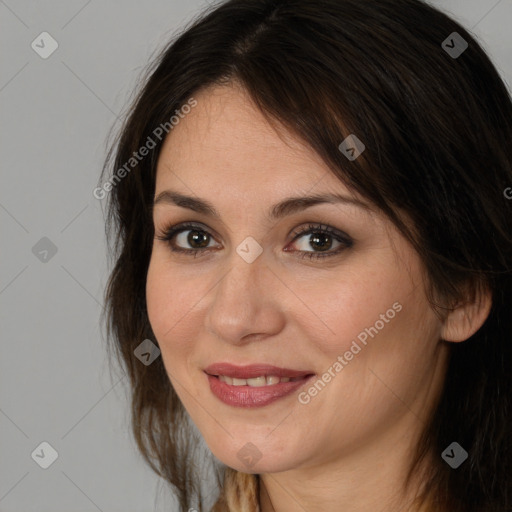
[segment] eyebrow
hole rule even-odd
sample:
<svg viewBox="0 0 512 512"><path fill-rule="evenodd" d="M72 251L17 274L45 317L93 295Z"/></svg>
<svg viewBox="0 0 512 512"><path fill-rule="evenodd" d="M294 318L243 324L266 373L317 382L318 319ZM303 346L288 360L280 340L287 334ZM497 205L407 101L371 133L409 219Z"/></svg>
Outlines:
<svg viewBox="0 0 512 512"><path fill-rule="evenodd" d="M341 203L354 205L369 211L372 210L369 205L357 199L338 194L327 193L314 195L293 197L285 199L271 207L266 216L271 222L293 214L315 205L327 203L332 204ZM218 212L212 204L206 200L195 197L185 195L175 191L169 190L165 190L158 194L154 200L152 207L158 204L170 204L189 209L198 213L213 217L220 220L220 216Z"/></svg>

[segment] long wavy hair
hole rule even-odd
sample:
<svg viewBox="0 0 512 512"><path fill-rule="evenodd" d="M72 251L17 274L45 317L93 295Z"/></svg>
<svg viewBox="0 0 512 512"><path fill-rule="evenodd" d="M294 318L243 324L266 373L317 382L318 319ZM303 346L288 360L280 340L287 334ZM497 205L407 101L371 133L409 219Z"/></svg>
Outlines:
<svg viewBox="0 0 512 512"><path fill-rule="evenodd" d="M153 470L170 484L182 510L206 510L193 455L198 441L188 426L188 416L168 378L161 357L147 367L134 356L134 349L146 338L158 344L149 323L145 299L145 284L154 235L151 208L155 190L156 165L164 138L155 136L157 126L172 134L169 119L204 88L239 81L267 119L290 131L316 151L340 181L360 194L382 211L414 246L429 276L429 300L436 311L439 297L457 301L486 288L492 292L492 308L484 325L466 342L452 344L444 388L410 463L409 478L429 453L439 454L429 471L420 502L451 512L503 512L512 510L512 201L505 191L512 186L512 103L508 90L483 48L469 32L448 16L420 0L231 0L209 7L169 43L150 64L140 89L127 111L123 126L109 149L96 195L107 199L106 233L112 268L105 291L104 321L110 356L112 348L130 382L132 431L139 450ZM258 511L259 477L218 465L216 475L219 493L212 511ZM440 457L441 453L454 439L468 451L469 459L454 471ZM360 157L350 162L337 147L352 132L365 142L366 149ZM461 42L452 33L457 32L469 45L459 56L448 50ZM151 138L154 146L143 156L133 157ZM410 220L406 225L399 211Z"/></svg>

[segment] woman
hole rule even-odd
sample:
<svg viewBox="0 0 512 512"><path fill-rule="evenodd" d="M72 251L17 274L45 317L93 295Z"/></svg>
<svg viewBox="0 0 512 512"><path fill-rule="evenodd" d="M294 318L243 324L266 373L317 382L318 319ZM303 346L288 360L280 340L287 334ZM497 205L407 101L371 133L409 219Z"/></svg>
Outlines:
<svg viewBox="0 0 512 512"><path fill-rule="evenodd" d="M504 192L512 185L512 105L507 89L484 51L466 30L441 12L418 0L230 0L210 9L164 50L153 66L108 157L98 197L109 196L108 225L116 261L105 293L108 335L131 380L133 432L140 450L153 469L176 489L181 510L207 510L193 455L199 439L192 434L191 419L214 456L220 487L213 511L375 511L498 512L512 510L512 343L512 203Z"/></svg>

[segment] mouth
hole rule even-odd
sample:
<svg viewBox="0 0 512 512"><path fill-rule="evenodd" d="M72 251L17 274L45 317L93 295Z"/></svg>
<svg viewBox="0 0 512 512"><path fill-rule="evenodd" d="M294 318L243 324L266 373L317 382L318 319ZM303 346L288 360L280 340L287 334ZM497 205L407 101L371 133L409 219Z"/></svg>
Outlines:
<svg viewBox="0 0 512 512"><path fill-rule="evenodd" d="M287 377L281 377L273 375L266 376L264 375L252 378L247 379L233 378L229 376L225 375L212 375L216 377L221 381L234 386L243 386L258 387L269 386L277 384L281 382L295 382L303 379L303 377L297 377L293 378Z"/></svg>
<svg viewBox="0 0 512 512"><path fill-rule="evenodd" d="M230 363L214 363L204 369L205 373L214 376L221 376L233 379L241 379L248 380L263 377L277 377L281 379L296 379L304 377L315 373L310 370L298 370L279 367L262 363L259 363L243 366L234 365Z"/></svg>
<svg viewBox="0 0 512 512"><path fill-rule="evenodd" d="M311 371L289 369L263 364L256 364L245 366L237 366L227 363L217 363L204 369L212 392L216 397L224 403L236 407L250 408L264 406L289 395L307 383L316 374Z"/></svg>

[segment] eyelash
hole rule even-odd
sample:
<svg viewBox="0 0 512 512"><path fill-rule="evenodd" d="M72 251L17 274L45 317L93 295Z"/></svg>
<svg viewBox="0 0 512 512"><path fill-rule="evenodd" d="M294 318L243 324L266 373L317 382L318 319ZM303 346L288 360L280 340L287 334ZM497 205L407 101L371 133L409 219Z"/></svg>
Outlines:
<svg viewBox="0 0 512 512"><path fill-rule="evenodd" d="M353 241L349 236L332 228L331 226L318 224L309 224L292 232L294 237L292 242L294 242L299 238L307 234L328 234L343 245L336 250L331 252L299 251L294 251L301 253L300 258L318 259L337 255L347 248L352 247ZM175 226L168 226L163 230L163 234L156 236L157 239L168 243L170 247L171 251L184 254L191 257L197 257L199 253L209 252L212 249L184 249L173 246L172 239L178 234L184 231L193 230L208 234L210 237L214 238L208 231L195 224L186 222Z"/></svg>

